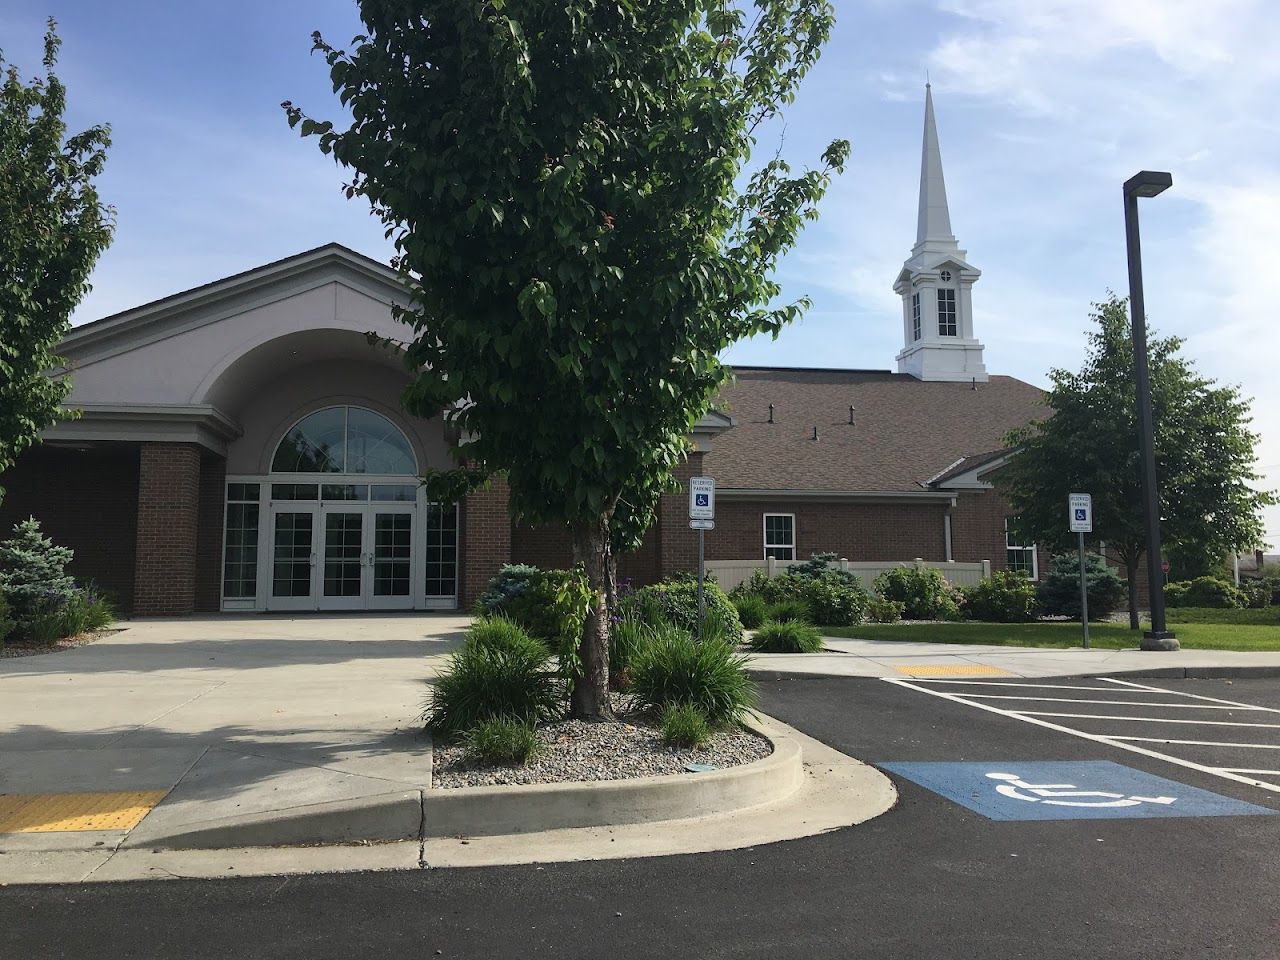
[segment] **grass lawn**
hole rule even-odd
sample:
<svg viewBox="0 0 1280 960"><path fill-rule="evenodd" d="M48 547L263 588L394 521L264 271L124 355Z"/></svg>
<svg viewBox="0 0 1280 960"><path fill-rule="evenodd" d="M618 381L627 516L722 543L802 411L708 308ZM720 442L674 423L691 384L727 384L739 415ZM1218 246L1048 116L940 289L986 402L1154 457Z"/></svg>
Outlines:
<svg viewBox="0 0 1280 960"><path fill-rule="evenodd" d="M867 624L851 627L823 627L823 635L856 639L1061 648L1079 647L1081 643L1080 623L1058 621L1027 624L966 623L940 623ZM1240 610L1218 610L1181 608L1168 610L1168 618L1183 648L1246 651L1280 651L1280 609ZM1141 638L1140 632L1130 631L1125 623L1090 623L1091 646L1101 649L1137 648Z"/></svg>

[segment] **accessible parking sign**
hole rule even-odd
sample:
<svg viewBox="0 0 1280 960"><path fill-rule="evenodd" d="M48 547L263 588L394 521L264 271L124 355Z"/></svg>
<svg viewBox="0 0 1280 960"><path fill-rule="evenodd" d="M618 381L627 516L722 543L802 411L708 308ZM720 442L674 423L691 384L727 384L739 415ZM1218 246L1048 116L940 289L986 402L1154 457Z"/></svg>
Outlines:
<svg viewBox="0 0 1280 960"><path fill-rule="evenodd" d="M899 762L878 764L884 768L992 820L1007 821L1273 815L1280 811L1227 797L1108 761L995 761L991 762Z"/></svg>

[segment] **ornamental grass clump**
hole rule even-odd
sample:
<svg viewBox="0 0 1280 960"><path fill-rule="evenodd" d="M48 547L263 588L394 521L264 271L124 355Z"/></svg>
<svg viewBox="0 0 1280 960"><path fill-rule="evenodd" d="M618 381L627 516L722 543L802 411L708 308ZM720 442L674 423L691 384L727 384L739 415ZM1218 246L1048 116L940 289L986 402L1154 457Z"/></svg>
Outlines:
<svg viewBox="0 0 1280 960"><path fill-rule="evenodd" d="M668 706L681 703L699 709L711 725L719 727L739 722L756 703L756 686L746 673L746 658L735 653L732 643L721 637L709 636L701 642L696 641L690 632L667 624L658 624L653 629L649 642L633 667L631 693L637 707L659 717Z"/></svg>
<svg viewBox="0 0 1280 960"><path fill-rule="evenodd" d="M822 636L818 630L807 623L794 620L785 621L767 621L755 632L748 642L753 651L763 653L812 653L821 652L823 648Z"/></svg>
<svg viewBox="0 0 1280 960"><path fill-rule="evenodd" d="M482 722L464 733L462 739L468 751L476 760L489 765L523 765L528 763L541 751L541 743L533 726L512 717L497 717Z"/></svg>
<svg viewBox="0 0 1280 960"><path fill-rule="evenodd" d="M767 605L763 598L755 594L734 594L729 595L736 609L743 629L756 629L767 617Z"/></svg>
<svg viewBox="0 0 1280 960"><path fill-rule="evenodd" d="M803 599L793 598L785 599L773 603L767 604L765 620L782 622L781 621L811 622L810 606Z"/></svg>
<svg viewBox="0 0 1280 960"><path fill-rule="evenodd" d="M482 634L487 640L480 642L469 639L463 648L452 655L444 672L436 681L424 715L427 728L434 733L447 736L474 729L486 721L498 718L514 719L531 726L558 717L563 711L564 686L551 664L551 655L543 644L518 627L512 630L486 627ZM494 640L499 634L503 637L501 643Z"/></svg>
<svg viewBox="0 0 1280 960"><path fill-rule="evenodd" d="M696 749L705 745L711 737L712 731L707 719L698 708L690 704L670 704L662 713L660 731L663 742L669 746L686 749Z"/></svg>

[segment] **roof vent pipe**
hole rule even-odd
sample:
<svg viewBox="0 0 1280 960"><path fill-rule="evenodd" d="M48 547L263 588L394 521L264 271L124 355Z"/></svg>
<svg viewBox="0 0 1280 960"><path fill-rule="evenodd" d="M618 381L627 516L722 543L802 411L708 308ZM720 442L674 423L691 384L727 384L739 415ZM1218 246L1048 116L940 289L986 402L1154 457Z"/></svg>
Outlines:
<svg viewBox="0 0 1280 960"><path fill-rule="evenodd" d="M773 403L770 403L768 407L769 411L768 416L768 423L772 424L775 422L774 417L774 411L775 407Z"/></svg>
<svg viewBox="0 0 1280 960"><path fill-rule="evenodd" d="M971 379L971 390L976 391L977 387L976 386L976 377Z"/></svg>
<svg viewBox="0 0 1280 960"><path fill-rule="evenodd" d="M855 422L855 406L850 403L849 408L849 416L848 423L853 426Z"/></svg>
<svg viewBox="0 0 1280 960"><path fill-rule="evenodd" d="M818 427L815 425L813 428L812 439L815 441L819 440L819 434Z"/></svg>

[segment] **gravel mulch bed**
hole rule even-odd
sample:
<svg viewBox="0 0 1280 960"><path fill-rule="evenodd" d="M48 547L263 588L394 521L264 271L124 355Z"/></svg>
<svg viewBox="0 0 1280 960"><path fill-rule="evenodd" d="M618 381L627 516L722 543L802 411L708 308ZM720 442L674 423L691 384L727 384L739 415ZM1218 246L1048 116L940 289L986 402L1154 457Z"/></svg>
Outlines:
<svg viewBox="0 0 1280 960"><path fill-rule="evenodd" d="M33 645L6 643L0 647L0 659L9 659L55 653L77 648L87 645L118 631L118 629L107 629L99 631L80 634L57 641L51 644L41 645Z"/></svg>
<svg viewBox="0 0 1280 960"><path fill-rule="evenodd" d="M623 699L614 703L622 723L587 723L576 720L566 720L543 726L537 731L544 749L526 766L502 767L485 766L471 759L462 745L437 745L433 755L432 788L446 788L612 780L686 773L688 763L708 764L721 769L753 762L769 755L773 750L768 741L743 729L716 733L704 748L693 750L671 748L663 744L657 726L648 718L633 711Z"/></svg>

